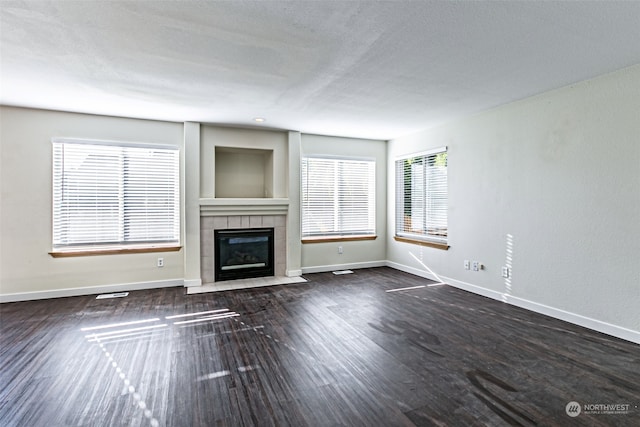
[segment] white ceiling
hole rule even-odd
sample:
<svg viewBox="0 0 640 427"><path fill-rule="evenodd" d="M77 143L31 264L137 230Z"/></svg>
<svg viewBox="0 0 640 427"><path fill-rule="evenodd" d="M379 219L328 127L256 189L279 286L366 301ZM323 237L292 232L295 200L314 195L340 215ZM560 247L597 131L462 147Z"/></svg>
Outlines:
<svg viewBox="0 0 640 427"><path fill-rule="evenodd" d="M163 120L258 126L252 118L265 117L267 121L259 126L322 134L381 139L390 139L492 107L640 63L640 1L543 2L363 1L202 1L180 2L146 1L0 1L0 104Z"/></svg>

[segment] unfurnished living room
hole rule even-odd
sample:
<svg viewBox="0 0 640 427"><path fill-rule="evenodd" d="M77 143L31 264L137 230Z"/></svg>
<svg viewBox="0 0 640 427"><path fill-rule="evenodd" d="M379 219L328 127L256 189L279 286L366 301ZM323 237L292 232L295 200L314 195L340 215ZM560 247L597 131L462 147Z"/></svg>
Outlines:
<svg viewBox="0 0 640 427"><path fill-rule="evenodd" d="M640 425L640 1L62 1L0 0L0 426L27 426L636 426Z"/></svg>

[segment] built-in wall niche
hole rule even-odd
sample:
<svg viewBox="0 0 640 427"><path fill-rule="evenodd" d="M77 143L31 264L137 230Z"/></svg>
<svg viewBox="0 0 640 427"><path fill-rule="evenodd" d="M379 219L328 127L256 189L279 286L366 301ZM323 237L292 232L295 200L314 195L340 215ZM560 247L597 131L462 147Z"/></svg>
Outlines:
<svg viewBox="0 0 640 427"><path fill-rule="evenodd" d="M273 162L273 150L251 149L215 146L215 198L273 198Z"/></svg>

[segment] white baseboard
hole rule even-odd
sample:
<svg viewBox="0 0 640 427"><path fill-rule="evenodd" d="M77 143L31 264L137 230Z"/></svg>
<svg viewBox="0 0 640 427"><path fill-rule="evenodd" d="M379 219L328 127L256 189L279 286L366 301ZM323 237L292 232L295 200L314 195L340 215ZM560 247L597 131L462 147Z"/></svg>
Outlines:
<svg viewBox="0 0 640 427"><path fill-rule="evenodd" d="M447 283L455 287L496 300L500 301L545 315L577 325L632 342L640 344L640 332L629 329L570 312L543 304L477 286L472 284L447 277L443 277Z"/></svg>
<svg viewBox="0 0 640 427"><path fill-rule="evenodd" d="M391 268L402 271L421 277L437 282L440 282L440 280L430 273L426 271L418 269L390 261L386 261L385 265Z"/></svg>
<svg viewBox="0 0 640 427"><path fill-rule="evenodd" d="M543 304L510 295L475 285L448 277L442 276L440 278L448 284L457 288L535 312L593 330L615 337L635 343L640 344L640 331L636 331L587 317ZM425 278L438 281L435 277L429 273L418 269L393 262L388 261L387 266Z"/></svg>
<svg viewBox="0 0 640 427"><path fill-rule="evenodd" d="M286 276L289 277L297 277L302 275L303 273L301 269L296 269L298 270L287 270L286 272Z"/></svg>
<svg viewBox="0 0 640 427"><path fill-rule="evenodd" d="M198 286L202 286L202 280L200 279L184 279L183 283L185 287L191 287Z"/></svg>
<svg viewBox="0 0 640 427"><path fill-rule="evenodd" d="M0 294L0 303L24 301L55 298L98 294L161 288L183 286L185 281L182 279L171 279L171 280L131 283L125 284L107 285L76 288L71 288L41 291L7 294Z"/></svg>
<svg viewBox="0 0 640 427"><path fill-rule="evenodd" d="M370 262L354 263L331 265L318 266L310 267L302 267L302 274L318 273L323 272L352 269L370 268L377 267L386 266L388 261L372 261Z"/></svg>

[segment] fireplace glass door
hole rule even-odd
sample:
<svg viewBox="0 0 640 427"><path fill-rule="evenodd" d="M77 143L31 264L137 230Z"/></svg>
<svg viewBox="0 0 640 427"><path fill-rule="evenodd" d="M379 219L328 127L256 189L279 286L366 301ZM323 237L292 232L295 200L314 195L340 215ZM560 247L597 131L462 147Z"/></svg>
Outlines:
<svg viewBox="0 0 640 427"><path fill-rule="evenodd" d="M215 280L220 281L244 278L250 278L270 276L274 276L274 228L264 229L222 230L215 230Z"/></svg>

